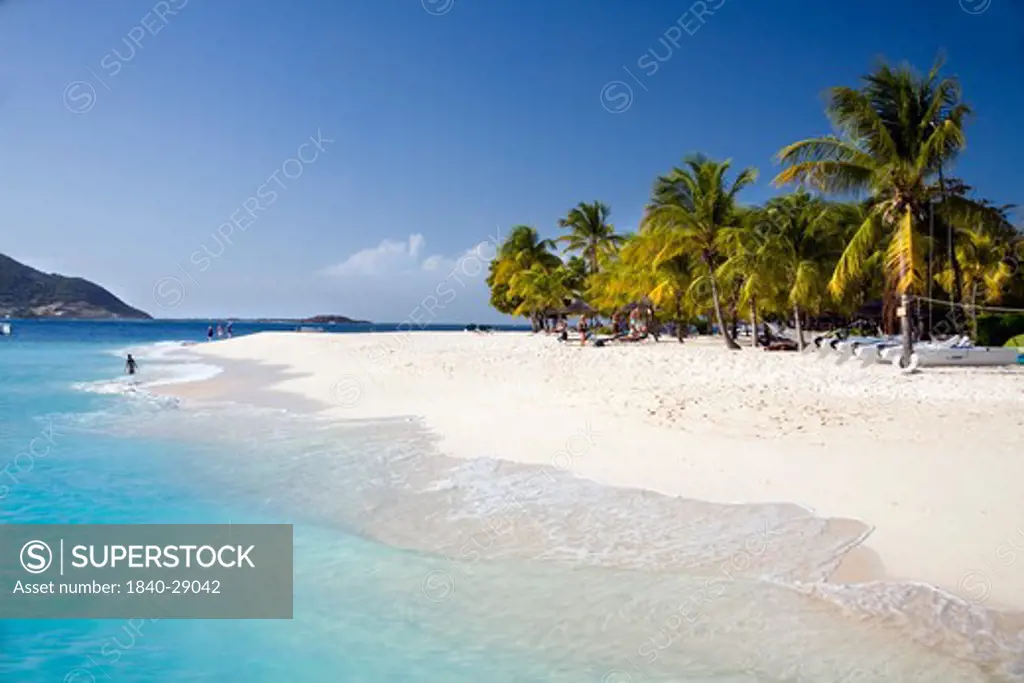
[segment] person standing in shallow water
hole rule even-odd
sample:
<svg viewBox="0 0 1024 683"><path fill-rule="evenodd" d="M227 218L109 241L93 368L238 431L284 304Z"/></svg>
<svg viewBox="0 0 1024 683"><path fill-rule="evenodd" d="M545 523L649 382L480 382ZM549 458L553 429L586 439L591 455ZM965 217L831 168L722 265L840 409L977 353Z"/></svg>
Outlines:
<svg viewBox="0 0 1024 683"><path fill-rule="evenodd" d="M208 327L207 336L208 341L212 341L213 340L214 330L212 325Z"/></svg>
<svg viewBox="0 0 1024 683"><path fill-rule="evenodd" d="M133 376L136 372L138 367L136 361L130 353L126 357L125 367L126 373Z"/></svg>

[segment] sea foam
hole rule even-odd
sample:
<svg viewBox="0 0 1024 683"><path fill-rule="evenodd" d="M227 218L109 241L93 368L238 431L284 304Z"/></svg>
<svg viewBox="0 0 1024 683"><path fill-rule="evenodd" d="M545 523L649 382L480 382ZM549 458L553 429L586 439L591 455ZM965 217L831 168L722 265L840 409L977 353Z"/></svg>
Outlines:
<svg viewBox="0 0 1024 683"><path fill-rule="evenodd" d="M134 375L124 375L96 381L75 383L73 389L101 394L142 395L149 389L155 387L206 380L217 376L224 370L220 367L210 363L196 361L194 354L188 354L189 342L158 342L135 347L128 347L109 351L108 355L120 357L122 365L129 352L138 363L138 373Z"/></svg>
<svg viewBox="0 0 1024 683"><path fill-rule="evenodd" d="M1024 615L999 611L924 584L906 582L834 583L829 579L845 555L871 535L871 525L858 520L827 518L790 503L725 505L603 486L563 471L490 459L454 460L439 453L436 437L409 420L332 422L308 416L236 406L193 403L181 410L156 412L146 421L110 414L87 427L121 436L178 438L199 433L212 444L210 455L181 464L191 486L206 487L220 497L257 501L268 511L331 526L381 543L437 558L438 565L412 585L396 579L394 589L409 591L410 619L438 619L435 598L443 595L444 614L477 636L511 639L545 658L595 666L595 682L624 683L646 680L749 681L1024 681ZM159 347L148 362L194 365L182 348ZM141 401L143 385L125 397ZM194 371L177 369L166 374L177 378Z"/></svg>

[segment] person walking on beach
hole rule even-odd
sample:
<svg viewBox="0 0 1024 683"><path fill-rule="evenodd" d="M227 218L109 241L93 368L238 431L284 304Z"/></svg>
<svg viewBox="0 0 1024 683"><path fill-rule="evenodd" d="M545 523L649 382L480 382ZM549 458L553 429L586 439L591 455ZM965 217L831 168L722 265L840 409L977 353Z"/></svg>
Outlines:
<svg viewBox="0 0 1024 683"><path fill-rule="evenodd" d="M656 320L653 307L651 306L645 306L643 313L643 328L645 333L649 332L653 338L657 343L659 340L659 331L660 323Z"/></svg>
<svg viewBox="0 0 1024 683"><path fill-rule="evenodd" d="M554 332L558 334L558 342L566 342L568 339L568 327L567 322L564 317L560 317L555 327Z"/></svg>
<svg viewBox="0 0 1024 683"><path fill-rule="evenodd" d="M233 323L229 321L227 324L226 329L226 336L230 339L233 335Z"/></svg>
<svg viewBox="0 0 1024 683"><path fill-rule="evenodd" d="M214 329L212 325L209 325L207 333L207 337L208 341L213 341Z"/></svg>
<svg viewBox="0 0 1024 683"><path fill-rule="evenodd" d="M134 375L137 370L137 362L129 352L126 359L125 366L126 373L130 375Z"/></svg>

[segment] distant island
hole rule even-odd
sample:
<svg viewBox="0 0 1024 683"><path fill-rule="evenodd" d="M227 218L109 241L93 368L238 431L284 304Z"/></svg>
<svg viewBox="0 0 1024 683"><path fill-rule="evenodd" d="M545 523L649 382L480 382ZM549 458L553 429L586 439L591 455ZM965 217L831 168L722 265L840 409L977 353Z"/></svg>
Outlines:
<svg viewBox="0 0 1024 683"><path fill-rule="evenodd" d="M102 287L85 279L44 273L0 253L0 317L27 318L129 319L153 319L150 315L127 304Z"/></svg>
<svg viewBox="0 0 1024 683"><path fill-rule="evenodd" d="M299 321L303 323L324 324L371 324L371 321L353 319L340 315L317 315L312 317L303 319Z"/></svg>

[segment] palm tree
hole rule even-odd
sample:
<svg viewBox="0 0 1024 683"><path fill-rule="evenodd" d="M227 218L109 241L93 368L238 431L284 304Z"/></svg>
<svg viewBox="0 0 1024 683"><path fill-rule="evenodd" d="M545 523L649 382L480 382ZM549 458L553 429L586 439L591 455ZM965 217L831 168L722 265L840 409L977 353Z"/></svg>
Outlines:
<svg viewBox="0 0 1024 683"><path fill-rule="evenodd" d="M547 265L557 265L561 261L552 251L555 247L555 242L550 239L541 239L536 229L530 226L518 225L513 228L506 239L499 248L497 256L498 260L510 260L521 266L534 263L543 263Z"/></svg>
<svg viewBox="0 0 1024 683"><path fill-rule="evenodd" d="M702 155L691 155L684 160L684 167L678 167L656 180L652 198L643 221L641 230L659 232L664 246L660 257L665 260L686 254L691 256L702 264L711 291L714 313L727 347L734 350L741 349L725 327L715 270L722 262L723 235L727 229L739 226L740 214L736 202L738 192L756 180L757 170L752 168L743 169L731 183L726 182L725 177L731 165L730 161L716 162Z"/></svg>
<svg viewBox="0 0 1024 683"><path fill-rule="evenodd" d="M626 260L625 256L634 238L629 236L626 240L620 252L606 261L601 271L586 278L585 299L596 310L605 315L611 315L625 306L643 296L644 286L639 277L642 266L638 266L633 259Z"/></svg>
<svg viewBox="0 0 1024 683"><path fill-rule="evenodd" d="M786 302L793 312L800 351L805 345L801 324L802 316L805 311L819 312L828 292L829 277L842 250L841 222L846 211L845 207L832 205L805 192L796 193L773 199L767 203L763 216L766 221L770 260L780 274Z"/></svg>
<svg viewBox="0 0 1024 683"><path fill-rule="evenodd" d="M726 261L715 272L718 281L736 283L737 289L736 294L737 306L748 306L752 330L752 347L757 347L758 310L762 308L776 308L773 304L778 297L781 276L765 228L764 211L760 209L751 209L743 212L739 226L723 230L721 242L727 255Z"/></svg>
<svg viewBox="0 0 1024 683"><path fill-rule="evenodd" d="M567 283L573 296L581 296L586 289L587 279L587 266L585 261L579 256L571 256L564 264L570 275Z"/></svg>
<svg viewBox="0 0 1024 683"><path fill-rule="evenodd" d="M831 89L828 112L842 134L798 141L780 150L777 157L786 167L773 181L777 185L798 182L822 191L842 194L864 192L871 194L870 211L839 259L828 287L838 297L859 277L872 253L884 246L887 287L901 298L904 363L909 360L911 349L909 310L910 295L921 289L925 253L922 226L926 225L929 202L942 191L935 182L943 168L953 162L965 145L964 122L972 110L961 101L960 86L955 78L940 78L941 60L923 79L908 66L894 68L883 64L864 78L862 88L836 87Z"/></svg>
<svg viewBox="0 0 1024 683"><path fill-rule="evenodd" d="M581 252L592 274L598 272L600 259L613 253L623 239L622 235L615 234L614 227L607 222L611 209L603 202L595 201L588 204L582 202L570 211L566 217L559 220L559 227L570 230L569 234L560 237L559 241L564 242L568 250Z"/></svg>
<svg viewBox="0 0 1024 683"><path fill-rule="evenodd" d="M681 253L666 258L661 255L665 250L664 232L644 231L625 238L616 258L609 259L602 271L590 278L587 297L599 311L610 312L618 311L628 305L646 300L658 309L666 311L676 323L678 336L681 338L690 310L686 295L693 282L691 262L688 255Z"/></svg>
<svg viewBox="0 0 1024 683"><path fill-rule="evenodd" d="M943 277L940 285L950 297L950 317L955 324L959 317L960 308L966 298L964 294L964 269L961 263L961 245L964 240L970 241L981 230L997 243L1005 246L1009 254L1019 233L1010 221L1009 215L1014 206L997 206L986 200L975 200L968 198L973 189L960 178L945 176L940 171L938 193L933 195L929 221L929 233L933 239L929 252L930 272L937 275L948 270L952 278Z"/></svg>
<svg viewBox="0 0 1024 683"><path fill-rule="evenodd" d="M510 282L517 273L529 269L538 264L549 269L557 268L562 262L553 251L555 245L552 240L540 238L536 229L530 226L520 225L513 228L505 240L498 249L496 257L490 262L487 283L491 291L490 301L492 306L502 313L511 314L520 307L522 301L514 295L510 294Z"/></svg>
<svg viewBox="0 0 1024 683"><path fill-rule="evenodd" d="M957 258L959 265L959 273L970 294L972 304L970 308L973 331L977 334L977 311L975 307L979 293L985 302L999 303L1012 280L1015 271L1008 260L1009 252L1008 245L997 237L986 231L963 231L958 235ZM937 275L944 287L948 287L957 274L951 269Z"/></svg>
<svg viewBox="0 0 1024 683"><path fill-rule="evenodd" d="M515 315L527 316L534 320L543 319L550 311L562 308L566 299L572 294L568 284L573 274L569 269L561 265L553 269L536 262L531 268L517 272L511 279L509 286L509 292L511 296L518 298L521 302L513 313Z"/></svg>

